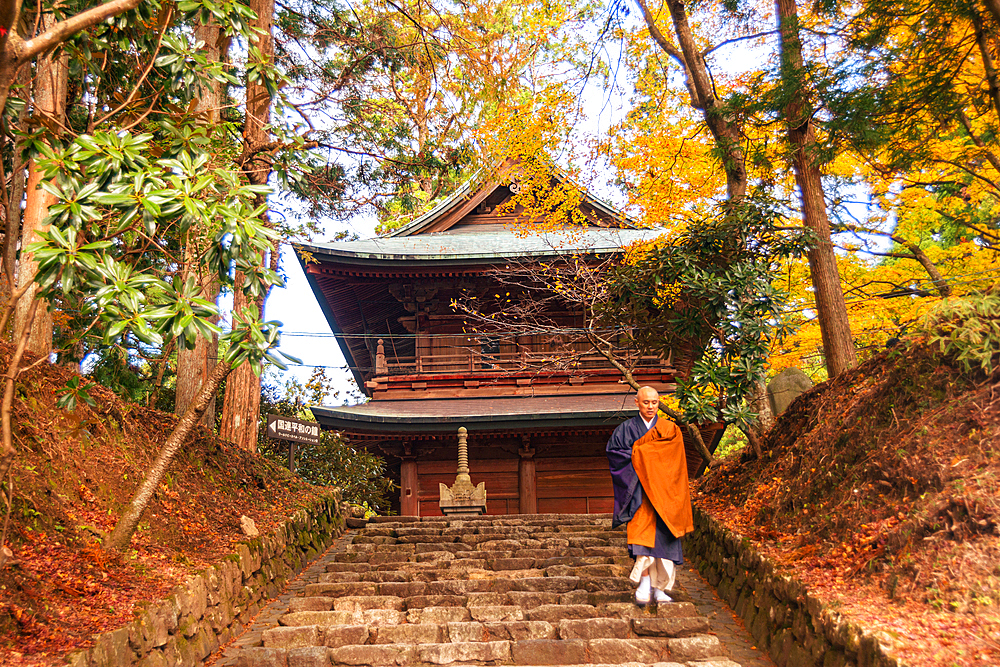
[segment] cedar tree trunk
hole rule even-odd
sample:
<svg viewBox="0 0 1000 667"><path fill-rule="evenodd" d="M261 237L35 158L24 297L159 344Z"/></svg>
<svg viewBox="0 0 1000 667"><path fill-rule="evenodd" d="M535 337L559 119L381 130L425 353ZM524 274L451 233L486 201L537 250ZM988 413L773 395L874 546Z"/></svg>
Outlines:
<svg viewBox="0 0 1000 667"><path fill-rule="evenodd" d="M51 52L38 59L34 87L34 117L54 130L63 123L67 90L67 57L62 55L55 57ZM46 304L42 303L32 318L27 317L38 288L32 284L18 302L14 316L15 337L19 337L25 328L29 328L27 350L39 356L46 356L51 352L53 343L53 321ZM45 222L50 207L56 203L56 197L41 188L42 176L34 160L29 160L25 207L22 221L21 248L40 239L37 233L48 230ZM19 288L34 280L38 266L31 253L22 252L17 271ZM43 19L45 29L50 28L54 20L51 14L46 14Z"/></svg>
<svg viewBox="0 0 1000 667"><path fill-rule="evenodd" d="M199 336L193 349L188 349L182 345L178 347L175 404L175 414L183 415L210 377L218 355L218 337L213 335L210 340ZM194 37L204 43L203 50L210 63L227 61L230 39L223 34L219 24L197 24ZM214 81L209 87L201 89L195 112L202 116L210 129L215 127L220 121L224 87L222 82ZM189 230L184 249L185 273L190 272L197 265L200 252L200 229L194 228ZM212 277L198 276L202 289L201 297L214 302L218 296L218 283ZM216 401L214 396L202 417L202 423L210 428L214 427Z"/></svg>
<svg viewBox="0 0 1000 667"><path fill-rule="evenodd" d="M245 450L256 451L261 383L259 376L253 373L248 364L244 364L227 382L220 433L220 437L235 443ZM251 184L266 185L271 172L271 154L267 148L272 139L266 129L270 121L271 97L266 87L259 82L248 82L246 89L246 118L243 133L243 152L240 158L240 166ZM263 58L267 61L273 60L274 47L272 35L272 24L275 0L252 0L247 4L259 17L251 24L259 33L258 47ZM234 314L238 314L241 308L249 305L240 289L242 278L238 273L235 283ZM270 266L275 269L277 262L277 248L271 253ZM262 313L264 304L263 299L254 306ZM265 197L258 195L257 206L266 203Z"/></svg>
<svg viewBox="0 0 1000 667"><path fill-rule="evenodd" d="M254 373L249 364L245 363L233 372L227 381L223 406L222 417L219 432L219 437L235 444L246 451L255 452L257 447L260 398L260 378ZM234 318L244 307L259 308L257 304L248 302L242 291L237 291L234 300ZM242 280L242 275L238 273L235 278L237 286Z"/></svg>
<svg viewBox="0 0 1000 667"><path fill-rule="evenodd" d="M799 24L795 0L776 0L778 26L781 36L781 72L785 85L795 89L785 110L788 141L793 150L793 164L797 183L800 189L804 224L814 232L818 245L807 253L828 374L832 378L857 364L857 356L852 337L835 254L830 234L830 229L820 171L815 159L816 147L814 130L811 118L813 109L808 101L802 80L805 74L799 30Z"/></svg>

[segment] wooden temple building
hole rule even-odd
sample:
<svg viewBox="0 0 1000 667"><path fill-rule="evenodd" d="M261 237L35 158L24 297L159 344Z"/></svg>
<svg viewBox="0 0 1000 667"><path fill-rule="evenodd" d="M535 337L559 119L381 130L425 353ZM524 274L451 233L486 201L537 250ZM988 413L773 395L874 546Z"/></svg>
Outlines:
<svg viewBox="0 0 1000 667"><path fill-rule="evenodd" d="M616 425L636 414L632 391L608 362L579 342L570 342L575 364L559 367L547 362L568 348L562 337L541 335L479 336L470 333L452 301L473 294L491 295L498 290L494 270L514 262L542 262L582 252L593 258L607 257L634 242L654 237L658 231L633 228L622 215L593 197L585 196L579 206L588 226L527 235L513 228L523 212L518 209L498 214L497 208L510 198L518 183L497 179L469 185L412 223L386 236L364 240L296 245L301 264L357 383L369 400L354 406L311 408L322 427L342 432L354 444L383 454L401 490L395 510L404 515L439 516L439 485L456 481L457 429L466 427L472 483L486 482L488 514L545 513L604 513L612 511L612 487L604 448ZM664 393L673 391L675 371L667 355L631 360L635 379ZM703 464L692 444L687 443L689 470L694 477ZM713 451L722 428L703 429L705 442ZM583 318L565 313L567 323L579 327Z"/></svg>

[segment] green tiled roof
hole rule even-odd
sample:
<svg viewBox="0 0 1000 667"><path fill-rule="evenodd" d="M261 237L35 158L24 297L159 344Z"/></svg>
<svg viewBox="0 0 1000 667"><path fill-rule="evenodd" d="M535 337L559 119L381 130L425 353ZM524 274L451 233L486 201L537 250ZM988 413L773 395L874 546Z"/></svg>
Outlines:
<svg viewBox="0 0 1000 667"><path fill-rule="evenodd" d="M463 424L471 431L506 429L521 427L615 426L635 414L634 392L622 391L611 394L532 396L508 396L375 400L359 405L339 407L311 406L311 410L320 424L327 429L379 433L391 432L434 433L450 433Z"/></svg>
<svg viewBox="0 0 1000 667"><path fill-rule="evenodd" d="M492 230L464 233L430 234L396 237L383 237L363 240L328 243L309 243L295 244L298 248L324 258L341 258L365 261L425 261L457 260L486 262L506 258L548 257L580 253L603 254L616 252L637 241L651 240L664 233L662 228L644 229L584 228L538 234L519 235L509 230Z"/></svg>

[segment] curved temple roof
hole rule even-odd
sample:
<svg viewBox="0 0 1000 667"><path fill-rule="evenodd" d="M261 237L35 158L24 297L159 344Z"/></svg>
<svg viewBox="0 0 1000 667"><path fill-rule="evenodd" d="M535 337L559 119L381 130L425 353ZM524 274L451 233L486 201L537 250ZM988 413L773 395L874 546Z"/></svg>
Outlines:
<svg viewBox="0 0 1000 667"><path fill-rule="evenodd" d="M329 429L354 432L367 431L374 433L452 433L459 426L466 426L470 431L485 430L491 431L530 427L535 428L613 426L634 415L633 392L622 392L609 394L584 394L576 395L470 397L427 399L379 400L353 406L335 407L311 407L312 412L322 426Z"/></svg>
<svg viewBox="0 0 1000 667"><path fill-rule="evenodd" d="M438 262L487 263L502 259L539 258L578 254L605 254L618 252L636 242L653 240L665 232L662 228L644 229L581 228L526 235L517 235L509 231L490 231L373 238L364 240L326 243L296 244L297 248L326 259L341 260L347 263L392 262Z"/></svg>

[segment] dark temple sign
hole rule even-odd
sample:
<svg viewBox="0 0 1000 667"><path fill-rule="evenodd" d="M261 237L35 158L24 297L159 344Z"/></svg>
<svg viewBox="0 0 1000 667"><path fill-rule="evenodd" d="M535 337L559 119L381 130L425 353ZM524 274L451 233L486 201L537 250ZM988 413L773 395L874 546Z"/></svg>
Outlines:
<svg viewBox="0 0 1000 667"><path fill-rule="evenodd" d="M314 422L308 422L279 415L268 414L267 429L267 435L271 438L275 439L308 444L318 444L320 440L320 426Z"/></svg>

